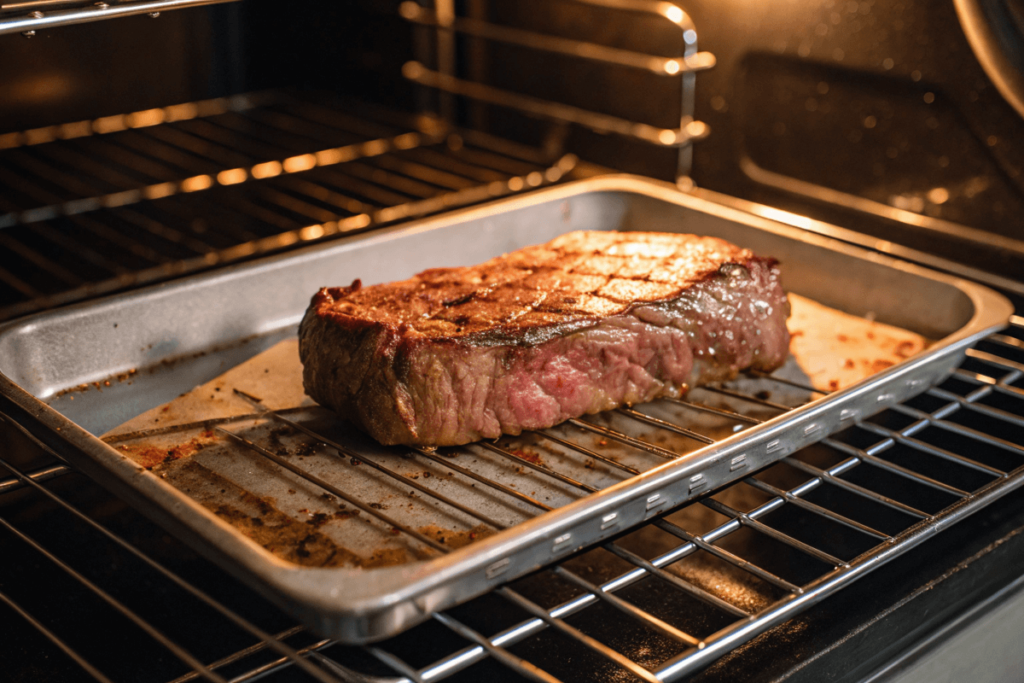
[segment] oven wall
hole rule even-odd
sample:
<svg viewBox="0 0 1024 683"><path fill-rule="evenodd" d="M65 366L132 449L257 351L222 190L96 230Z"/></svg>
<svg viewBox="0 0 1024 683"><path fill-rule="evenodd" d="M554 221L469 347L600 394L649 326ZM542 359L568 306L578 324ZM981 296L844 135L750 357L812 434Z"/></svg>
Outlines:
<svg viewBox="0 0 1024 683"><path fill-rule="evenodd" d="M931 231L877 215L890 210L902 210L911 221L927 224L930 219L962 224L996 235L1024 240L1024 121L995 88L976 58L959 23L953 2L909 2L898 0L839 0L760 3L744 0L689 0L686 4L700 30L701 47L716 53L717 68L698 76L696 115L711 125L712 135L695 148L694 177L698 185L829 221L884 238L937 250L952 259L969 261L1013 275L1022 272L1020 258L961 241L947 240Z"/></svg>
<svg viewBox="0 0 1024 683"><path fill-rule="evenodd" d="M140 16L40 31L33 39L17 35L0 36L0 64L16 66L0 70L0 131L5 132L93 118L222 95L237 85L237 61L229 57L232 44L238 42L238 8L231 6L165 13L156 19Z"/></svg>
<svg viewBox="0 0 1024 683"><path fill-rule="evenodd" d="M16 67L0 69L0 133L28 129L274 87L322 87L399 108L413 107L413 88L400 77L400 67L415 51L412 28L395 14L393 4L367 1L327 2L320 0L294 0L285 4L269 0L246 1L163 13L156 19L140 16L46 30L31 38L15 35L0 36L0 64Z"/></svg>
<svg viewBox="0 0 1024 683"><path fill-rule="evenodd" d="M698 186L792 211L1014 277L1024 269L1024 224L1024 121L1000 94L982 68L961 27L954 4L881 0L799 0L783 3L760 3L747 0L680 0L698 28L698 48L715 53L718 66L696 77L696 118L711 124L711 137L695 145L692 176ZM678 124L680 81L507 45L462 39L459 75L519 92L658 126ZM461 4L463 13L498 23L669 57L682 53L681 31L665 21L562 0L507 2L473 0ZM461 121L536 145L561 146L583 158L619 170L674 180L676 155L652 146L532 119L501 108L462 103ZM1017 249L1004 249L992 236L1017 240ZM978 231L969 235L960 224Z"/></svg>

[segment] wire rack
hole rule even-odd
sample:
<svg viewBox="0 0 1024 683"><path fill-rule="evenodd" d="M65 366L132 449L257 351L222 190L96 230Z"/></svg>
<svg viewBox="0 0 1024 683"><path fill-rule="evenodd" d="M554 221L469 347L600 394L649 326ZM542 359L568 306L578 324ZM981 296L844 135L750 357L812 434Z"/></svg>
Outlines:
<svg viewBox="0 0 1024 683"><path fill-rule="evenodd" d="M697 50L697 30L690 16L675 4L656 0L571 0L589 9L613 10L621 20L632 15L649 15L672 27L681 38L681 54L675 57L665 57L489 22L477 17L460 15L458 3L451 0L434 0L430 8L409 0L399 5L399 16L414 24L434 30L434 50L425 50L420 57L437 68L430 68L420 61L409 61L402 68L403 76L413 82L439 92L438 113L443 120L452 120L455 96L476 102L519 111L531 117L580 126L602 134L613 134L661 147L678 149L675 179L685 185L691 168L693 143L710 135L710 127L694 118L694 91L696 73L715 67L715 55ZM679 127L665 128L606 114L460 77L455 39L460 36L523 48L531 52L570 58L680 80Z"/></svg>
<svg viewBox="0 0 1024 683"><path fill-rule="evenodd" d="M645 525L443 613L397 637L372 646L345 646L315 636L197 558L182 563L180 548L138 519L128 524L102 506L84 514L80 478L60 462L20 469L6 453L0 460L12 475L0 483L0 540L26 560L2 567L0 598L12 623L28 623L35 652L63 653L47 666L101 680L287 680L355 681L598 680L679 681L1024 483L1024 318L1014 316L1009 327L971 348L963 365L944 383L730 486L660 516ZM751 412L722 410L688 397L685 408L729 419L740 429L756 422L761 412L789 409L757 394L713 388L751 406ZM385 513L340 489L328 489L415 542L445 552L445 545L390 520ZM62 606L65 601L88 603L87 628ZM295 467L257 444L245 443L252 456ZM128 659L110 651L112 641L137 647L141 657ZM47 581L46 597L67 596L63 601L40 599L33 581ZM602 426L602 436L624 442L632 437ZM97 628L109 614L117 617L116 633ZM544 477L563 477L562 473L534 463ZM286 410L262 417L292 422ZM435 496L419 481L401 482ZM502 458L518 457L499 446L492 447ZM473 472L484 487L498 483Z"/></svg>
<svg viewBox="0 0 1024 683"><path fill-rule="evenodd" d="M83 2L75 0L21 0L0 5L0 35L19 33L27 38L35 37L39 30L144 14L154 19L158 18L162 12L236 1L232 0L137 0L133 2Z"/></svg>
<svg viewBox="0 0 1024 683"><path fill-rule="evenodd" d="M0 263L0 320L346 233L524 191L561 180L577 163L572 155L551 158L534 149L471 131L455 131L435 120L341 102L328 95L271 91L183 104L0 135L0 248L18 256Z"/></svg>

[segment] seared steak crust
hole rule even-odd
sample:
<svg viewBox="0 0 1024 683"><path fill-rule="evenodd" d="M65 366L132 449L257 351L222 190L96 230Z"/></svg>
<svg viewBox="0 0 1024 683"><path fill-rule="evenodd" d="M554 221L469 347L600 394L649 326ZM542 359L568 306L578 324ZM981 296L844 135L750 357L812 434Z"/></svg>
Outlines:
<svg viewBox="0 0 1024 683"><path fill-rule="evenodd" d="M404 281L361 288L358 279L348 288L324 288L314 296L300 327L300 349L306 394L356 423L383 444L456 445L550 426L569 418L685 392L689 387L734 376L741 369L773 370L785 361L790 337L784 323L789 311L775 262L715 238L659 233L576 232L469 267L432 269Z"/></svg>

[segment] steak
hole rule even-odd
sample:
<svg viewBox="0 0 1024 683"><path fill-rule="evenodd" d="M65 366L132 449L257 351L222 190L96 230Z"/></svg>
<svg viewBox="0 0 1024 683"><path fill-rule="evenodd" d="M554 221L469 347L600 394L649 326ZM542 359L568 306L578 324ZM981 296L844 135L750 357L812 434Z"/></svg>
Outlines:
<svg viewBox="0 0 1024 683"><path fill-rule="evenodd" d="M427 270L408 280L365 287L356 279L350 287L322 288L313 298L300 327L300 353L306 394L350 420L383 444L434 446L455 445L552 426L570 418L667 396L678 397L696 385L732 378L743 368L770 372L782 364L788 355L789 334L785 322L790 310L775 262L717 238L657 233L573 232L545 244L514 251L476 266Z"/></svg>

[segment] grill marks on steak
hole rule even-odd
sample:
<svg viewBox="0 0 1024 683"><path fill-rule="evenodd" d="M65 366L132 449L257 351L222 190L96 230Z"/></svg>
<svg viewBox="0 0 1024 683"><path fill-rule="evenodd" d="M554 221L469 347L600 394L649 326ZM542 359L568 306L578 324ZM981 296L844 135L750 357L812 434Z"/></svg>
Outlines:
<svg viewBox="0 0 1024 683"><path fill-rule="evenodd" d="M747 263L754 254L716 238L648 233L577 232L564 235L544 245L531 246L472 267L428 269L409 280L363 288L357 282L350 288L326 288L314 302L325 316L344 326L367 320L400 327L404 339L463 339L477 343L500 340L511 343L531 343L536 340L522 338L527 331L541 331L548 337L601 318L622 313L634 305L671 299L692 285L714 275L723 263Z"/></svg>
<svg viewBox="0 0 1024 683"><path fill-rule="evenodd" d="M367 287L325 288L315 295L299 331L306 393L351 420L385 444L453 445L550 426L571 417L685 392L689 386L730 377L748 366L769 372L786 360L789 337L785 325L788 307L773 259L765 259L716 238L657 233L576 232L469 267L432 269L405 281Z"/></svg>

